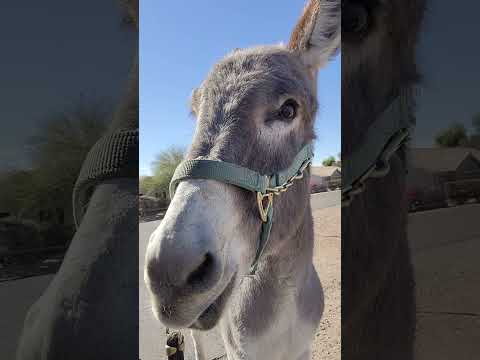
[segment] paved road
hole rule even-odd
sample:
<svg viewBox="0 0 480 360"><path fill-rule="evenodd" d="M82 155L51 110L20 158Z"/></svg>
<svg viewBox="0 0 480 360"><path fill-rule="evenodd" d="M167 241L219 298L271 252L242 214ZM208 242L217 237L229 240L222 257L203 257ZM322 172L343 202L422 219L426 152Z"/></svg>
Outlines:
<svg viewBox="0 0 480 360"><path fill-rule="evenodd" d="M140 267L139 271L140 277L139 299L140 303L139 326L140 360L152 360L161 358L164 353L163 347L165 343L165 328L153 318L147 291L144 285L143 276L144 256L149 237L152 232L159 226L160 222L159 220L139 224L139 249L140 259L139 263ZM325 192L312 195L311 204L314 211L320 209L340 205L340 191L333 191L331 192ZM215 329L205 333L203 335L207 344L208 356L212 358L223 354L223 347L221 337ZM193 346L188 333L186 333L186 350L185 358L188 360L195 360L192 352Z"/></svg>
<svg viewBox="0 0 480 360"><path fill-rule="evenodd" d="M0 356L1 359L14 359L18 340L23 326L23 322L27 311L30 307L40 296L53 278L53 275L43 275L19 280L0 282L0 347L1 351Z"/></svg>
<svg viewBox="0 0 480 360"><path fill-rule="evenodd" d="M480 271L479 261L480 247L480 232L479 223L480 205L475 204L416 213L409 216L409 235L412 252L417 293L417 313L416 360L448 360L452 359L461 360L479 359L480 349L480 289L479 285Z"/></svg>

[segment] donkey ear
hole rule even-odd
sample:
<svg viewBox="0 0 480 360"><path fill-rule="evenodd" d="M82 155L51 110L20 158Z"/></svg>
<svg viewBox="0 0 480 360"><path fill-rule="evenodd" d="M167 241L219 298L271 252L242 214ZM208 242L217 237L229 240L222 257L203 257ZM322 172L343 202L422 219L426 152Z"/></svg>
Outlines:
<svg viewBox="0 0 480 360"><path fill-rule="evenodd" d="M297 52L304 62L314 73L328 62L337 52L340 47L341 41L341 0L309 0L300 19L294 29L287 47L291 50Z"/></svg>

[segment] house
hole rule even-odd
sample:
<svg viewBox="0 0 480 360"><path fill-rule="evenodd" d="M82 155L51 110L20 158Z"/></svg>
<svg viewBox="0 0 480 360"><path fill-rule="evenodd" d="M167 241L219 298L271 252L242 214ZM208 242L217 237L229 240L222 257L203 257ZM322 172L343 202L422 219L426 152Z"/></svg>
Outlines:
<svg viewBox="0 0 480 360"><path fill-rule="evenodd" d="M480 148L480 134L473 134L475 135L470 135L468 142L468 146L475 149L479 150Z"/></svg>
<svg viewBox="0 0 480 360"><path fill-rule="evenodd" d="M311 166L311 174L310 185L312 192L322 191L326 191L327 189L341 187L341 168L336 166Z"/></svg>
<svg viewBox="0 0 480 360"><path fill-rule="evenodd" d="M409 172L407 176L407 187L410 194L427 193L436 194L437 200L445 202L452 194L452 189L463 187L480 186L480 150L464 147L457 147L453 148L415 148L411 149L410 157Z"/></svg>

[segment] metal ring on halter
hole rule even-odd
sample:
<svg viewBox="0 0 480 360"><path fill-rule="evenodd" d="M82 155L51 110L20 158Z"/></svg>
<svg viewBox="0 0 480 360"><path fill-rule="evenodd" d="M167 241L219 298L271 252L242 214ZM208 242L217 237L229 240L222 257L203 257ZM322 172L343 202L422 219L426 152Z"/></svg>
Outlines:
<svg viewBox="0 0 480 360"><path fill-rule="evenodd" d="M376 162L374 170L371 172L370 177L375 178L383 177L387 175L389 173L390 169L390 165L388 161L382 158Z"/></svg>
<svg viewBox="0 0 480 360"><path fill-rule="evenodd" d="M267 222L268 220L268 213L270 209L273 205L273 193L262 194L261 192L257 192L257 203L260 215L262 222ZM267 206L264 206L263 201L266 197L268 201L266 205Z"/></svg>
<svg viewBox="0 0 480 360"><path fill-rule="evenodd" d="M365 189L365 184L362 182L361 182L354 186L355 187L351 190L350 194L352 195L356 195L362 193Z"/></svg>
<svg viewBox="0 0 480 360"><path fill-rule="evenodd" d="M350 205L352 201L352 197L350 195L346 194L347 195L342 196L341 205L342 207L346 207L350 206Z"/></svg>

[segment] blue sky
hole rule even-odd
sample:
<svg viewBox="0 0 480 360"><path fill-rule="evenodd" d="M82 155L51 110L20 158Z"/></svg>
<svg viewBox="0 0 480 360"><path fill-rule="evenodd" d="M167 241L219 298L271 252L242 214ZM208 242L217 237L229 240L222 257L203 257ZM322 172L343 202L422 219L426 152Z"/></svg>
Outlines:
<svg viewBox="0 0 480 360"><path fill-rule="evenodd" d="M432 147L435 134L457 122L462 123L468 131L472 132L472 116L480 112L478 85L480 84L480 73L478 69L478 62L480 55L480 48L476 46L465 46L465 44L473 44L478 43L478 14L480 10L480 2L467 2L461 7L452 7L450 2L432 1L427 12L418 48L418 60L422 81L420 85L420 92L417 100L418 106L416 115L417 121L413 145L420 147ZM447 21L451 26L443 26Z"/></svg>
<svg viewBox="0 0 480 360"><path fill-rule="evenodd" d="M97 101L114 106L121 98L125 89L136 44L136 34L121 24L122 13L117 1L105 1L91 0L77 1L49 0L47 6L42 2L28 1L2 2L2 20L0 24L0 41L2 48L0 74L0 121L2 128L0 135L0 170L19 168L29 168L31 164L31 148L27 145L29 137L35 135L43 122L57 112L68 110L79 103L80 99Z"/></svg>
<svg viewBox="0 0 480 360"><path fill-rule="evenodd" d="M189 114L188 101L192 90L199 85L214 64L233 49L266 44L275 44L288 41L290 34L304 6L304 0L294 0L285 3L269 0L260 2L251 0L241 1L182 1L160 2L156 0L141 0L140 59L140 175L150 174L150 165L157 154L171 146L189 146L196 122ZM325 158L330 155L336 156L340 150L341 74L340 56L338 56L319 74L319 95L320 107L316 122L317 140L315 146L315 163L319 164Z"/></svg>

